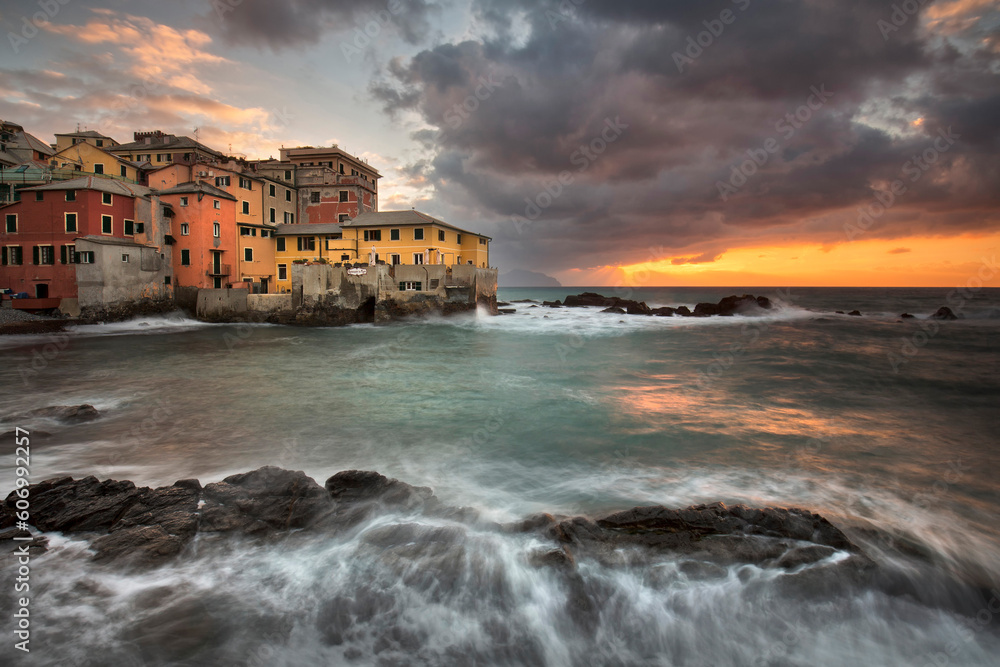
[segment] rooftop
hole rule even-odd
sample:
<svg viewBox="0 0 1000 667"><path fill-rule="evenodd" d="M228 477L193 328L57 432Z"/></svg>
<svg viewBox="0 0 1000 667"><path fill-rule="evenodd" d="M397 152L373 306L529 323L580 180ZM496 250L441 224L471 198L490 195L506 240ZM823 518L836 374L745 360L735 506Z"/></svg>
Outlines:
<svg viewBox="0 0 1000 667"><path fill-rule="evenodd" d="M186 194L206 194L214 197L228 199L236 202L236 197L218 188L203 181L181 183L169 189L161 190L156 194L161 196L165 195Z"/></svg>
<svg viewBox="0 0 1000 667"><path fill-rule="evenodd" d="M136 133L137 139L131 143L123 144L113 147L113 151L130 151L145 150L154 151L168 148L171 150L196 149L217 157L223 157L222 153L206 146L186 136L177 136L156 132L154 133ZM149 136L141 136L144 134Z"/></svg>
<svg viewBox="0 0 1000 667"><path fill-rule="evenodd" d="M83 176L83 177L26 188L21 191L48 191L77 190L93 190L132 197L147 197L151 192L150 188L135 184L98 176Z"/></svg>
<svg viewBox="0 0 1000 667"><path fill-rule="evenodd" d="M321 235L342 234L342 225L335 223L323 223L319 224L279 224L276 228L276 235L281 236L304 235Z"/></svg>
<svg viewBox="0 0 1000 667"><path fill-rule="evenodd" d="M348 227L403 226L436 225L459 232L490 239L490 237L460 228L421 212L414 210L403 210L405 211L366 212L341 225Z"/></svg>

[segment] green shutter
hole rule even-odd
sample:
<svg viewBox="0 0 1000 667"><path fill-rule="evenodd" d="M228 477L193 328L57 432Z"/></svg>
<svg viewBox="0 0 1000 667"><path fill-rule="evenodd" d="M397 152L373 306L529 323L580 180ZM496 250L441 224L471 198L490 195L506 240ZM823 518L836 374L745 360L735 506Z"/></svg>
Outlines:
<svg viewBox="0 0 1000 667"><path fill-rule="evenodd" d="M39 247L37 246L33 246L33 265L39 265L40 261L39 254L40 256Z"/></svg>
<svg viewBox="0 0 1000 667"><path fill-rule="evenodd" d="M0 252L2 255L2 259L0 259L0 265L6 266L8 263L8 250L5 245Z"/></svg>
<svg viewBox="0 0 1000 667"><path fill-rule="evenodd" d="M63 245L60 248L61 252L60 253L60 258L61 264L67 264L67 246Z"/></svg>

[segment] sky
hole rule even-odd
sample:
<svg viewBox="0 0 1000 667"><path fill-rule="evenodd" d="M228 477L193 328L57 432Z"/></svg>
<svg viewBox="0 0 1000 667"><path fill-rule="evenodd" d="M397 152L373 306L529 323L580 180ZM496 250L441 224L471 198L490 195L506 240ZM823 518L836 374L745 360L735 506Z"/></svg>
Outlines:
<svg viewBox="0 0 1000 667"><path fill-rule="evenodd" d="M134 131L155 129L196 138L216 149L253 158L277 157L279 146L338 144L380 170L380 210L417 208L461 227L492 236L491 260L500 270L527 269L557 277L564 285L895 286L959 286L994 264L1000 243L1000 4L993 0L698 0L564 0L170 0L0 0L0 118L18 123L45 142L80 125L129 142Z"/></svg>

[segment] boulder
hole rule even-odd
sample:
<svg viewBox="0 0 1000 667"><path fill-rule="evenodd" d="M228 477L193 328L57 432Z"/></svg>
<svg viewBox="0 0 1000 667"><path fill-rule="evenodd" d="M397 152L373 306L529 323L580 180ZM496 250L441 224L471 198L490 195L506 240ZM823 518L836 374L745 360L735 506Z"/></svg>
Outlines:
<svg viewBox="0 0 1000 667"><path fill-rule="evenodd" d="M690 309L686 306L681 306L675 309L675 315L688 317L693 315Z"/></svg>
<svg viewBox="0 0 1000 667"><path fill-rule="evenodd" d="M675 312L676 312L674 308L668 307L660 307L651 310L651 314L656 316L663 317L669 317L674 316Z"/></svg>
<svg viewBox="0 0 1000 667"><path fill-rule="evenodd" d="M950 308L946 306L943 306L930 316L930 319L951 321L959 319Z"/></svg>
<svg viewBox="0 0 1000 667"><path fill-rule="evenodd" d="M202 496L205 503L201 515L201 530L216 531L237 531L247 533L256 533L307 527L333 513L333 502L326 490L301 471L292 471L270 466L266 466L254 471L230 476L219 482L204 486Z"/></svg>
<svg viewBox="0 0 1000 667"><path fill-rule="evenodd" d="M603 313L626 314L626 310L620 307L616 306L612 306L600 311Z"/></svg>
<svg viewBox="0 0 1000 667"><path fill-rule="evenodd" d="M902 319L914 319L915 316L911 314L907 313L904 313L900 315L901 320Z"/></svg>
<svg viewBox="0 0 1000 667"><path fill-rule="evenodd" d="M863 315L860 311L856 310L853 310L846 314L849 316L859 317Z"/></svg>
<svg viewBox="0 0 1000 667"><path fill-rule="evenodd" d="M557 300L552 302L548 301L543 301L542 304L543 306L553 308L559 308L563 306L562 302Z"/></svg>

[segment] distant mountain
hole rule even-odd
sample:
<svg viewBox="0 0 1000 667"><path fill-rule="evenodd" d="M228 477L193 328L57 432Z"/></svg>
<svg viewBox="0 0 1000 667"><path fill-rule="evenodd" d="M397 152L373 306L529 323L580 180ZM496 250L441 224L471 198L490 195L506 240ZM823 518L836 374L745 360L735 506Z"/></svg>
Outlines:
<svg viewBox="0 0 1000 667"><path fill-rule="evenodd" d="M562 287L561 283L556 279L542 273L519 269L514 269L504 274L500 275L498 279L499 287Z"/></svg>

